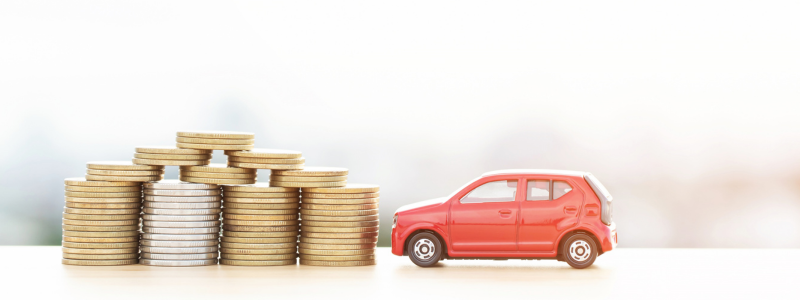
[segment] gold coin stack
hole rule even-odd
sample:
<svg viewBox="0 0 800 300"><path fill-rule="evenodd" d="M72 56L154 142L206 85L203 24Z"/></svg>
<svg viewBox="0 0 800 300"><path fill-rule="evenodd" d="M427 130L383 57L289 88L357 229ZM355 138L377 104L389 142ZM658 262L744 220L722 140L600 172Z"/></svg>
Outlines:
<svg viewBox="0 0 800 300"><path fill-rule="evenodd" d="M180 167L180 180L188 182L227 185L236 184L252 184L256 182L257 178L256 169L249 169L232 167L222 164L208 164L210 165L198 166L184 166Z"/></svg>
<svg viewBox="0 0 800 300"><path fill-rule="evenodd" d="M298 214L300 189L294 188L271 187L267 184L254 184L252 185L229 185L223 186L223 229L221 247L221 264L242 266L265 266L288 265L296 264L297 252L297 240L299 227Z"/></svg>
<svg viewBox="0 0 800 300"><path fill-rule="evenodd" d="M302 156L302 153L298 151L274 149L267 149L257 148L247 151L225 151L225 154L228 155L228 166L253 169L290 170L303 169L305 160Z"/></svg>
<svg viewBox="0 0 800 300"><path fill-rule="evenodd" d="M133 182L137 182L154 181L163 179L164 170L164 166L158 166L138 165L128 161L98 161L87 163L87 172L85 176L86 180L95 181Z"/></svg>
<svg viewBox="0 0 800 300"><path fill-rule="evenodd" d="M139 218L141 203L141 183L129 181L88 181L83 178L66 178L65 183L65 194L66 206L64 210L62 222L63 236L62 248L63 256L62 263L68 265L101 266L136 264L138 262Z"/></svg>
<svg viewBox="0 0 800 300"><path fill-rule="evenodd" d="M181 182L176 180L165 180L157 182L149 182L144 184L144 209L141 242L141 264L155 266L200 266L217 264L220 224L221 191L218 185Z"/></svg>
<svg viewBox="0 0 800 300"><path fill-rule="evenodd" d="M177 133L177 147L184 149L220 150L249 150L254 148L254 134L246 132L216 131L182 131Z"/></svg>
<svg viewBox="0 0 800 300"><path fill-rule="evenodd" d="M343 187L303 188L302 193L301 216L301 234L299 246L300 264L304 265L325 266L363 266L376 264L374 253L378 237L379 221L378 208L379 186L368 184L349 184Z"/></svg>
<svg viewBox="0 0 800 300"><path fill-rule="evenodd" d="M295 187L299 188L318 187L341 187L347 184L347 179L348 169L344 168L328 167L306 167L301 170L273 170L270 179L270 185L277 187Z"/></svg>
<svg viewBox="0 0 800 300"><path fill-rule="evenodd" d="M209 163L212 157L212 150L183 149L167 146L142 146L136 148L136 152L132 161L136 164L143 165L172 166L184 166L205 165Z"/></svg>

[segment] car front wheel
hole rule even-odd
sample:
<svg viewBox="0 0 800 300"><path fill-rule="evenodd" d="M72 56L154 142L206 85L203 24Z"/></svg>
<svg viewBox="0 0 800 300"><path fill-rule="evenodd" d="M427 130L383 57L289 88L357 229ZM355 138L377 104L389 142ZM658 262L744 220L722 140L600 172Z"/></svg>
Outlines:
<svg viewBox="0 0 800 300"><path fill-rule="evenodd" d="M409 242L407 251L410 258L413 263L421 267L429 267L435 265L441 258L443 249L441 241L433 234L426 232L421 232L413 236Z"/></svg>
<svg viewBox="0 0 800 300"><path fill-rule="evenodd" d="M597 257L597 247L593 239L589 236L581 233L570 236L563 245L562 252L564 258L569 265L574 268L581 269L591 266Z"/></svg>

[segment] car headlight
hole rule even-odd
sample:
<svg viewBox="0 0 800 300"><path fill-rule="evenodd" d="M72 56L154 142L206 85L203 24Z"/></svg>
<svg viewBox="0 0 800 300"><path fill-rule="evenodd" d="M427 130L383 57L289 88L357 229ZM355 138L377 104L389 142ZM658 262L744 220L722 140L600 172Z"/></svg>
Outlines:
<svg viewBox="0 0 800 300"><path fill-rule="evenodd" d="M396 213L393 218L392 228L394 229L397 225L398 220L398 216Z"/></svg>

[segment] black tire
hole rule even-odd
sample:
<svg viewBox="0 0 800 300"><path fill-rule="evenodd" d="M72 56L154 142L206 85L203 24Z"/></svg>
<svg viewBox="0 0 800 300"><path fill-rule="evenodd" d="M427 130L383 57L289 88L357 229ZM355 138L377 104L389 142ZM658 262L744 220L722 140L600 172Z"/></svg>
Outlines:
<svg viewBox="0 0 800 300"><path fill-rule="evenodd" d="M596 259L598 254L597 247L593 239L588 234L579 233L571 236L563 243L561 252L566 262L572 267L578 269L586 268L592 265Z"/></svg>
<svg viewBox="0 0 800 300"><path fill-rule="evenodd" d="M408 244L407 252L412 262L418 266L423 267L429 267L435 265L441 259L443 250L442 243L436 235L426 232L421 232L412 236Z"/></svg>

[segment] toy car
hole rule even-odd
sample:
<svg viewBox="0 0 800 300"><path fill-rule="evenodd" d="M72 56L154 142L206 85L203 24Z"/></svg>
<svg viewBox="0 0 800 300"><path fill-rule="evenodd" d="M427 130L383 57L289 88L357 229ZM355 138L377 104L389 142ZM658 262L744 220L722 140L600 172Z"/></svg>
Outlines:
<svg viewBox="0 0 800 300"><path fill-rule="evenodd" d="M612 220L612 197L606 189L592 174L585 172L550 170L501 170L483 174L449 196L403 206L395 213L392 228L392 253L399 256L408 255L413 263L422 267L432 266L442 259L557 259L579 269L590 267L599 255L616 248L617 242L616 227Z"/></svg>

